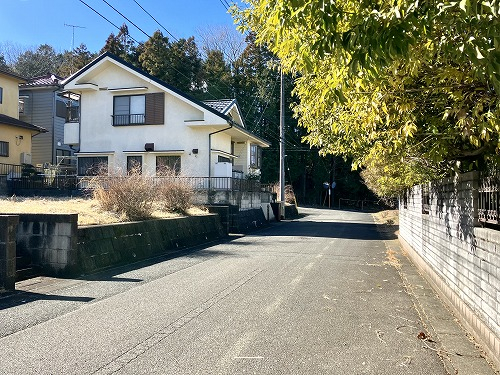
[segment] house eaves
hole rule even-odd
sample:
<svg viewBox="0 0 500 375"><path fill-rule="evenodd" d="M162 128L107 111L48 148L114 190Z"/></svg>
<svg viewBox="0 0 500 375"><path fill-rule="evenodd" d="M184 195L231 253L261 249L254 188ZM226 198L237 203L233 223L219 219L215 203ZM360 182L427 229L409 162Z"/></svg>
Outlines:
<svg viewBox="0 0 500 375"><path fill-rule="evenodd" d="M9 70L10 69L2 68L0 66L0 74L2 74L17 79L19 83L23 83L27 82L27 79Z"/></svg>
<svg viewBox="0 0 500 375"><path fill-rule="evenodd" d="M26 129L39 132L40 133L44 133L48 132L48 130L42 127L25 122L9 116L2 114L0 114L0 124L4 124L17 127Z"/></svg>

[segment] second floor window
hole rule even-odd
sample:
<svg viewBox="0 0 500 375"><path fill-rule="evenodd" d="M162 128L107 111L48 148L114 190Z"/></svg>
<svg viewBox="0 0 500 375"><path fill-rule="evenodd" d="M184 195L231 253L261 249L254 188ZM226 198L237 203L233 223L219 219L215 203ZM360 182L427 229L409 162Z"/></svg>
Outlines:
<svg viewBox="0 0 500 375"><path fill-rule="evenodd" d="M113 126L132 125L147 125L164 124L164 93L150 93L152 94L123 96L115 96L113 106Z"/></svg>
<svg viewBox="0 0 500 375"><path fill-rule="evenodd" d="M258 145L252 144L250 150L250 167L255 168L261 168L262 150Z"/></svg>
<svg viewBox="0 0 500 375"><path fill-rule="evenodd" d="M136 95L132 96L114 96L113 125L126 125L145 124L145 95Z"/></svg>

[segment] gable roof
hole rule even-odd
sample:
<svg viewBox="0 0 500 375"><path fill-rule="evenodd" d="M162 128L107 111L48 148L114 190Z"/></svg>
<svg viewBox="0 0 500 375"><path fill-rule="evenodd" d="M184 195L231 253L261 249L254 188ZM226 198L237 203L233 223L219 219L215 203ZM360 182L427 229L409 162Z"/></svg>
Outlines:
<svg viewBox="0 0 500 375"><path fill-rule="evenodd" d="M42 127L25 122L9 116L2 114L0 114L0 124L4 124L22 128L44 133L48 132L48 130Z"/></svg>
<svg viewBox="0 0 500 375"><path fill-rule="evenodd" d="M228 115L205 103L194 98L171 85L144 71L109 52L105 52L81 69L60 83L64 86L76 80L85 73L89 71L103 60L108 59L126 67L127 68L144 77L144 79L152 81L169 91L173 92L178 95L198 106L218 116L229 123L229 125L252 137L256 138L264 144L270 145L271 143L250 132L238 124ZM224 110L229 110L232 105L228 105ZM221 101L220 105L221 107L226 99Z"/></svg>

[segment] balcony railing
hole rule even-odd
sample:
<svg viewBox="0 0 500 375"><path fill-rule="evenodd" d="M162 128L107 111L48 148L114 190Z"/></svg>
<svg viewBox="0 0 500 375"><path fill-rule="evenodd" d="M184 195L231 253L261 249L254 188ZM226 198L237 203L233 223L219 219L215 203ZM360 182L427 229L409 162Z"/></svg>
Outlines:
<svg viewBox="0 0 500 375"><path fill-rule="evenodd" d="M126 114L124 115L112 115L112 125L117 126L136 125L145 124L145 114Z"/></svg>

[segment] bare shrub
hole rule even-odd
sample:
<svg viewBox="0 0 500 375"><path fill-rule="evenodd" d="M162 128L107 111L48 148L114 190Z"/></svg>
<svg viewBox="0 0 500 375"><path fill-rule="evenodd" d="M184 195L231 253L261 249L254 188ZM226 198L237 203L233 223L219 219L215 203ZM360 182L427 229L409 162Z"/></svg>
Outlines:
<svg viewBox="0 0 500 375"><path fill-rule="evenodd" d="M115 171L108 173L107 169L101 168L96 175L89 179L87 187L93 198L97 200L103 209L123 215L129 220L139 220L151 218L154 210L154 203L156 192L155 186L150 179L142 175L140 166L135 166L125 175L119 171Z"/></svg>
<svg viewBox="0 0 500 375"><path fill-rule="evenodd" d="M186 213L189 208L193 206L194 190L190 183L188 178L184 177L178 176L174 170L167 167L165 167L157 171L156 186L156 204L158 208L169 212Z"/></svg>

